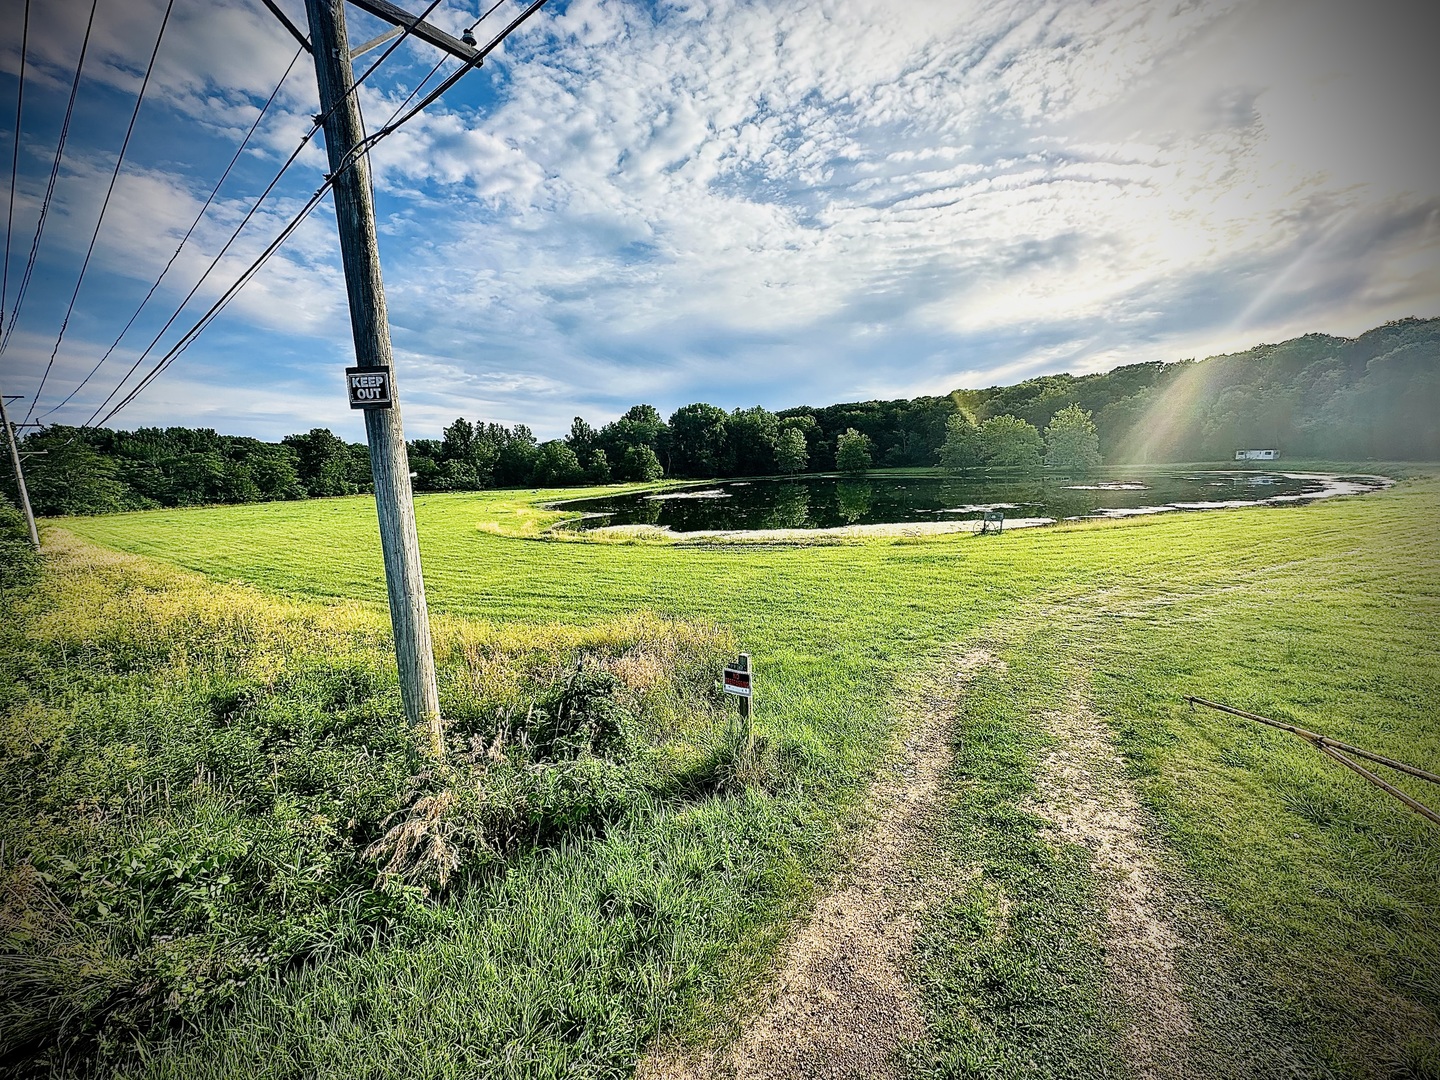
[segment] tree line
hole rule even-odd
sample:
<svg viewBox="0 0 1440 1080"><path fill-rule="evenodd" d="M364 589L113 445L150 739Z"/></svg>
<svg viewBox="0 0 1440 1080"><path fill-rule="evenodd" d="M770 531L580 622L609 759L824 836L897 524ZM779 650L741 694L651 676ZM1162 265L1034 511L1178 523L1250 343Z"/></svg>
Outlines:
<svg viewBox="0 0 1440 1080"><path fill-rule="evenodd" d="M687 479L864 470L872 467L1037 468L1046 462L1074 469L1106 463L1231 460L1237 448L1274 447L1285 457L1340 460L1440 460L1440 318L1387 323L1354 339L1317 334L1200 361L1141 363L1091 375L1050 375L1011 385L928 397L770 410L758 407L728 411L704 402L682 406L665 419L653 406L641 403L599 429L577 416L565 438L540 442L528 426L454 420L437 439L416 439L408 447L416 491L452 491L651 480L664 476ZM331 496L370 490L368 450L321 427L274 443L191 428L81 429L56 425L26 436L27 479L36 512L45 515ZM13 500L13 478L4 481Z"/></svg>

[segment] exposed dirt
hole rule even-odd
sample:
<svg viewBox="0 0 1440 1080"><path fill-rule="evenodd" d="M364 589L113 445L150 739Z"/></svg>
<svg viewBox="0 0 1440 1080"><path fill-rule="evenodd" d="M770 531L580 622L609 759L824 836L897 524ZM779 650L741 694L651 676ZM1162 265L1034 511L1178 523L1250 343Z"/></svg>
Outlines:
<svg viewBox="0 0 1440 1080"><path fill-rule="evenodd" d="M755 1016L732 1045L719 1051L686 1054L660 1049L641 1063L636 1075L647 1080L685 1080L714 1077L786 1080L821 1077L888 1077L896 1075L892 1059L898 1046L923 1034L923 1019L904 973L920 917L937 883L919 880L911 856L922 843L940 782L951 760L949 733L967 682L980 670L1004 665L985 649L952 654L916 694L918 708L899 766L876 783L869 794L874 823L858 847L863 854L838 889L820 900L813 915L783 950L779 970Z"/></svg>
<svg viewBox="0 0 1440 1080"><path fill-rule="evenodd" d="M1159 1079L1184 1075L1186 1041L1192 1029L1191 1014L1179 991L1176 957L1180 942L1164 913L1167 899L1156 846L1147 836L1144 813L1126 775L1108 730L1077 690L1064 709L1045 718L1058 743L1041 764L1037 778L1037 795L1028 807L1048 820L1058 837L1090 847L1103 880L1107 936L1105 951L1111 991L1118 999L1126 1057L1136 1076Z"/></svg>
<svg viewBox="0 0 1440 1080"><path fill-rule="evenodd" d="M983 525L980 520L907 522L839 526L827 528L780 528L741 530L705 530L677 533L666 526L636 524L599 527L588 531L589 536L597 538L620 539L637 537L688 543L705 543L730 540L743 542L762 541L820 542L871 537L899 537L910 538L958 533L978 533ZM1044 517L1022 518L1008 518L1004 523L1005 531L1055 524L1055 519Z"/></svg>

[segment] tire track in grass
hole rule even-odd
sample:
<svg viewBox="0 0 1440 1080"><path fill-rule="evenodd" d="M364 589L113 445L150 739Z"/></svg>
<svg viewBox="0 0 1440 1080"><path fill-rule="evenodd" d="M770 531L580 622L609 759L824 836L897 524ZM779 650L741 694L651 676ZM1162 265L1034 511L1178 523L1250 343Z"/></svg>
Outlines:
<svg viewBox="0 0 1440 1080"><path fill-rule="evenodd" d="M1083 693L1073 682L1064 707L1044 715L1045 726L1056 741L1037 768L1036 794L1020 806L1041 815L1058 841L1082 844L1092 852L1094 869L1100 874L1106 934L1104 952L1110 992L1117 1000L1124 1056L1136 1076L1148 1080L1182 1076L1186 1070L1186 1047L1194 1029L1189 1008L1181 994L1176 959L1182 943L1165 912L1169 906L1156 842L1107 726L1092 712Z"/></svg>
<svg viewBox="0 0 1440 1080"><path fill-rule="evenodd" d="M985 648L950 653L914 695L918 705L900 763L872 786L868 801L874 820L859 848L863 853L837 889L821 899L808 923L800 928L781 953L779 972L765 992L764 1001L733 1044L721 1050L687 1054L667 1048L656 1050L636 1071L641 1080L700 1080L704 1078L799 1080L822 1077L897 1077L896 1051L924 1035L924 1017L908 974L915 935L928 900L949 883L918 868L933 862L915 857L924 847L943 779L951 764L951 729L967 683L981 670L1003 668L1003 663Z"/></svg>

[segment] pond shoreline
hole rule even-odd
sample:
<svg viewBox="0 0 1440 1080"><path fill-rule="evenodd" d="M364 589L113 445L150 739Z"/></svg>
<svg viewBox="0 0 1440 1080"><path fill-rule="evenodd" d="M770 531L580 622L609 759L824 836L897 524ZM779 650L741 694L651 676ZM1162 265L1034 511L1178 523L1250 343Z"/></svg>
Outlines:
<svg viewBox="0 0 1440 1080"><path fill-rule="evenodd" d="M586 536L598 539L651 539L678 542L703 542L839 540L871 538L909 538L962 533L979 534L984 523L979 519L854 524L817 528L793 527L746 529L705 529L680 531L666 525L626 524L581 529ZM1025 529L1078 521L1103 521L1178 512L1192 512L1307 503L1341 496L1358 495L1384 490L1396 481L1382 475L1274 471L1273 476L1291 479L1321 481L1324 485L1319 491L1276 495L1259 499L1198 501L1178 501L1151 506L1100 508L1088 514L1063 517L1023 516L1004 519L1003 529ZM573 528L578 522L611 515L600 513L589 513L560 525ZM550 508L562 509L565 503L553 503ZM1227 471L1216 470L1214 475L1229 475Z"/></svg>

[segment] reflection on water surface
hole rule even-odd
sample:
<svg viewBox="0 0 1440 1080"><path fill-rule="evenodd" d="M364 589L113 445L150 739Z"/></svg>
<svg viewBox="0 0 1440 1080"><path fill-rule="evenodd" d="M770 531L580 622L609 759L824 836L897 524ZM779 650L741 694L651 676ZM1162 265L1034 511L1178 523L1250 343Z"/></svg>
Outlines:
<svg viewBox="0 0 1440 1080"><path fill-rule="evenodd" d="M764 529L822 529L846 526L978 520L989 510L1001 510L1008 519L1053 520L1131 516L1177 510L1200 510L1273 503L1281 504L1370 490L1381 485L1377 478L1243 472L1196 472L1138 477L1119 475L1102 479L1055 476L1012 478L888 477L884 474L855 478L827 475L758 480L710 482L676 490L608 496L564 502L556 506L588 515L573 524L580 529L650 524L680 533Z"/></svg>

